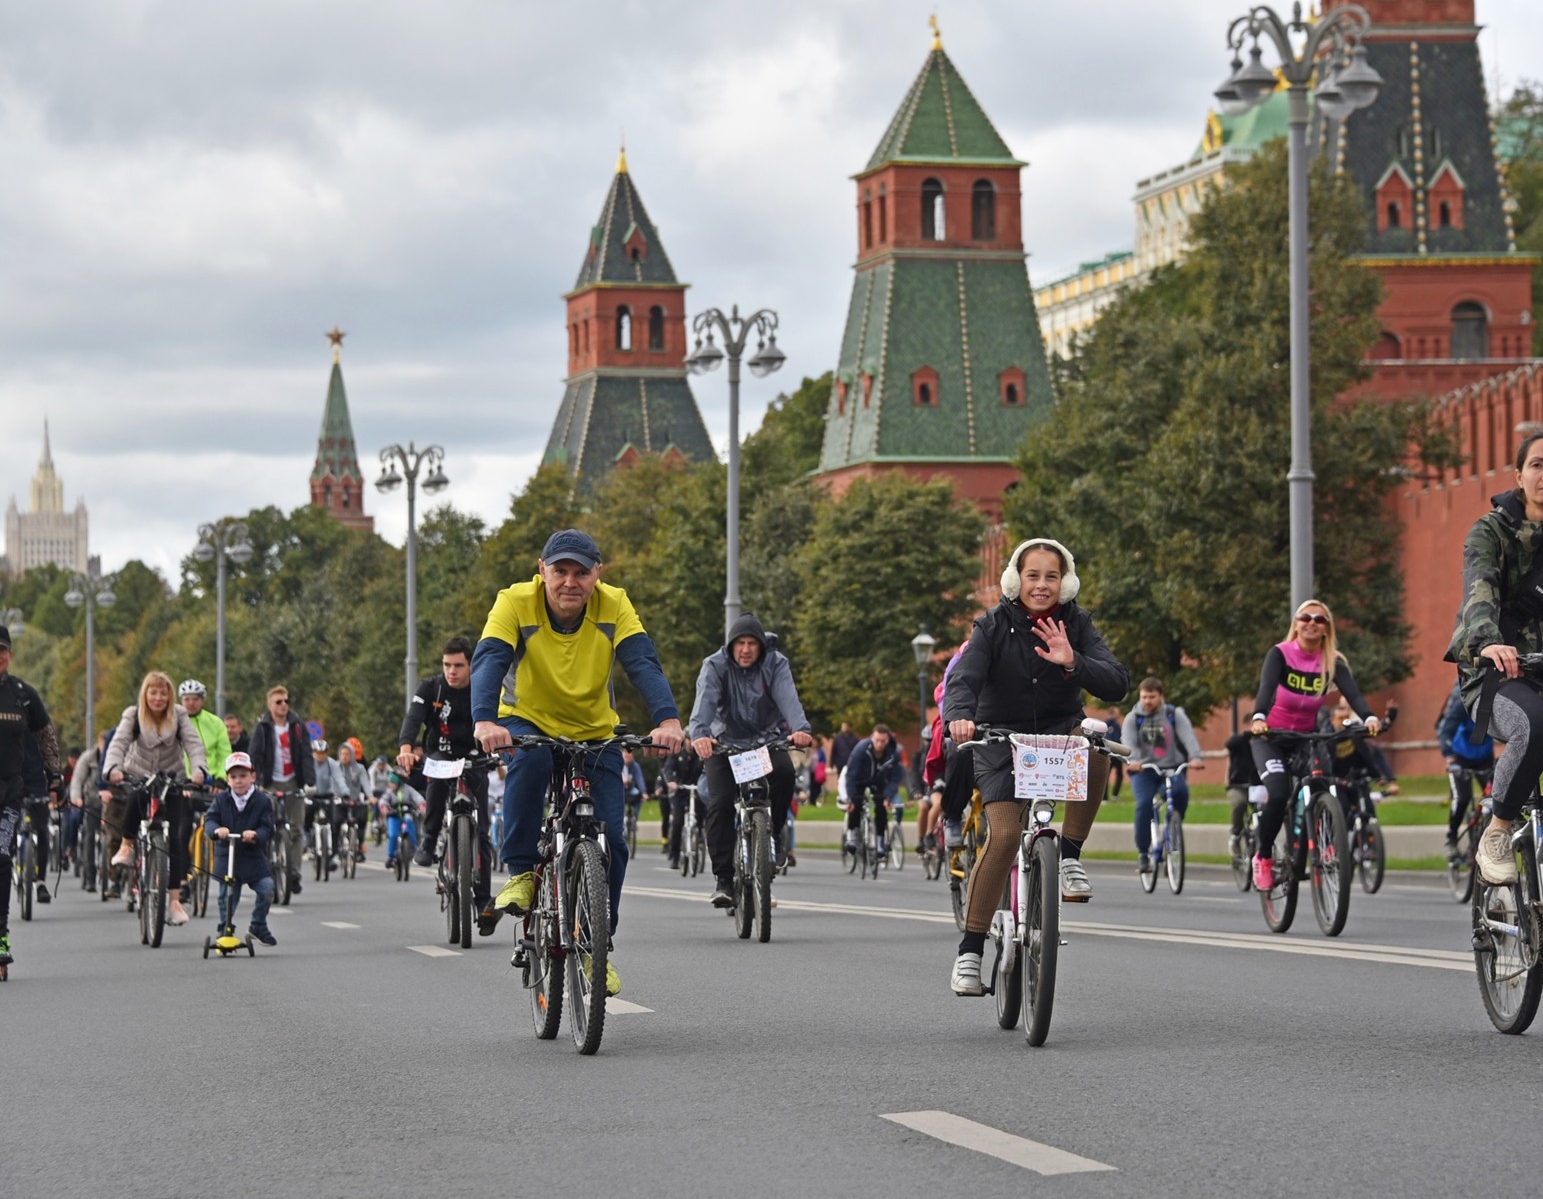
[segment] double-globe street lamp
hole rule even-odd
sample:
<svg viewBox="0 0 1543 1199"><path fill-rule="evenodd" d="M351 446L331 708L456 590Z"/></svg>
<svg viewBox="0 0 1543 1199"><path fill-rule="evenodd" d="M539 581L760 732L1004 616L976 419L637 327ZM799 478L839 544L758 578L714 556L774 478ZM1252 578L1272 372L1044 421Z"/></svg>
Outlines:
<svg viewBox="0 0 1543 1199"><path fill-rule="evenodd" d="M756 352L747 364L758 379L777 371L786 359L776 343L777 313L764 308L747 317L741 317L736 304L727 318L719 309L711 308L694 317L695 348L684 364L691 373L701 375L716 369L727 356L729 364L729 447L726 531L727 558L725 608L725 636L741 614L739 582L739 503L740 479L739 402L740 363L749 335L754 331L758 341ZM714 343L715 332L723 338L722 350Z"/></svg>
<svg viewBox="0 0 1543 1199"><path fill-rule="evenodd" d="M419 681L416 641L416 490L420 471L428 468L422 486L431 495L440 492L450 483L442 468L444 449L435 443L419 451L411 441L405 450L396 443L379 452L383 470L375 485L382 494L392 492L405 481L407 486L406 605L405 706L410 706Z"/></svg>
<svg viewBox="0 0 1543 1199"><path fill-rule="evenodd" d="M1215 94L1223 113L1236 117L1263 102L1277 89L1277 74L1262 61L1261 38L1273 43L1280 57L1280 75L1287 85L1289 146L1289 226L1291 466L1288 475L1291 600L1294 608L1313 596L1313 481L1310 431L1307 148L1308 88L1317 74L1313 99L1320 112L1338 122L1375 101L1383 81L1369 63L1362 40L1371 23L1366 10L1355 3L1337 7L1312 20L1303 19L1301 3L1295 3L1288 23L1267 6L1255 6L1229 26L1227 45L1233 51L1232 72ZM1241 60L1244 39L1251 39L1248 65Z"/></svg>
<svg viewBox="0 0 1543 1199"><path fill-rule="evenodd" d="M226 610L226 559L242 566L250 561L254 552L249 540L249 532L245 523L235 518L226 517L214 522L201 524L198 530L200 540L193 553L194 559L204 563L216 561L217 587L217 629L215 713L223 719L225 714Z"/></svg>
<svg viewBox="0 0 1543 1199"><path fill-rule="evenodd" d="M13 639L21 636L24 631L23 612L16 608L5 608L0 610L0 624L5 627Z"/></svg>
<svg viewBox="0 0 1543 1199"><path fill-rule="evenodd" d="M117 600L111 589L112 576L103 576L93 559L85 573L72 573L70 588L63 599L70 608L85 606L86 628L86 653L85 744L87 748L95 745L96 737L94 718L94 705L96 701L95 670L94 614L97 607L111 607Z"/></svg>
<svg viewBox="0 0 1543 1199"><path fill-rule="evenodd" d="M937 642L923 624L910 643L918 670L919 700L919 726L917 784L922 785L923 756L926 739L930 676L930 666Z"/></svg>

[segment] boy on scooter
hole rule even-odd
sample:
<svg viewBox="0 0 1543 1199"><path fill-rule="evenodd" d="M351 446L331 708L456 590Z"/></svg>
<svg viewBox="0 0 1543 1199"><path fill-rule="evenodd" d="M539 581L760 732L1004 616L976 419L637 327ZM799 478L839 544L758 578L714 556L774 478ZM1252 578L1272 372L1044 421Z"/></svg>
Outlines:
<svg viewBox="0 0 1543 1199"><path fill-rule="evenodd" d="M275 890L266 855L266 846L275 833L272 799L255 786L255 773L248 753L235 752L226 759L224 772L229 787L214 797L205 818L217 843L213 867L222 880L219 893L219 916L221 930L232 927L242 885L250 886L256 895L249 932L252 937L268 947L278 943L266 923Z"/></svg>

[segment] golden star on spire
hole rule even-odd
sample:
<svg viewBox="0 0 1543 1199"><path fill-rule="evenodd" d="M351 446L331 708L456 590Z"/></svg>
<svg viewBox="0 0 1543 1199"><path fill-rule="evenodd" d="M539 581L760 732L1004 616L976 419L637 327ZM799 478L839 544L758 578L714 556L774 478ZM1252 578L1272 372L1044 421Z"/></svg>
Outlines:
<svg viewBox="0 0 1543 1199"><path fill-rule="evenodd" d="M932 38L931 49L935 51L943 50L937 17L935 13L929 17L929 25L932 31Z"/></svg>
<svg viewBox="0 0 1543 1199"><path fill-rule="evenodd" d="M346 332L341 330L335 325L333 329L325 334L334 350L334 362L337 363L340 358L340 350L343 340L347 336Z"/></svg>

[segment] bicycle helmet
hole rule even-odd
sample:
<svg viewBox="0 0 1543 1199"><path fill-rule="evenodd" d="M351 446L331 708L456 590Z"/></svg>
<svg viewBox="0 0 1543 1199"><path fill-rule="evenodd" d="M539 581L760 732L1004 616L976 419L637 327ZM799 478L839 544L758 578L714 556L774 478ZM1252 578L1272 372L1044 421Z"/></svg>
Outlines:
<svg viewBox="0 0 1543 1199"><path fill-rule="evenodd" d="M326 753L329 748L328 742L324 739L317 738L311 742L311 747L313 752Z"/></svg>
<svg viewBox="0 0 1543 1199"><path fill-rule="evenodd" d="M178 689L178 698L194 695L203 698L208 694L205 685L198 680L190 678L182 682Z"/></svg>

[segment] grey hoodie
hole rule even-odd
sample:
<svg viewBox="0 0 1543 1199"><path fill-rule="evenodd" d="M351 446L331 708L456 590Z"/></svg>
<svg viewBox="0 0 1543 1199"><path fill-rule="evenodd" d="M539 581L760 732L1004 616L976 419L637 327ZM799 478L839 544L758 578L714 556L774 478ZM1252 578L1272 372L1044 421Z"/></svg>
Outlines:
<svg viewBox="0 0 1543 1199"><path fill-rule="evenodd" d="M755 614L745 613L732 626L725 646L704 659L697 679L695 703L689 723L688 735L693 739L705 737L737 743L747 743L776 737L786 732L812 732L799 699L787 658L774 648L769 648L763 626ZM753 665L743 669L733 659L731 648L737 638L748 635L757 638L762 651Z"/></svg>

